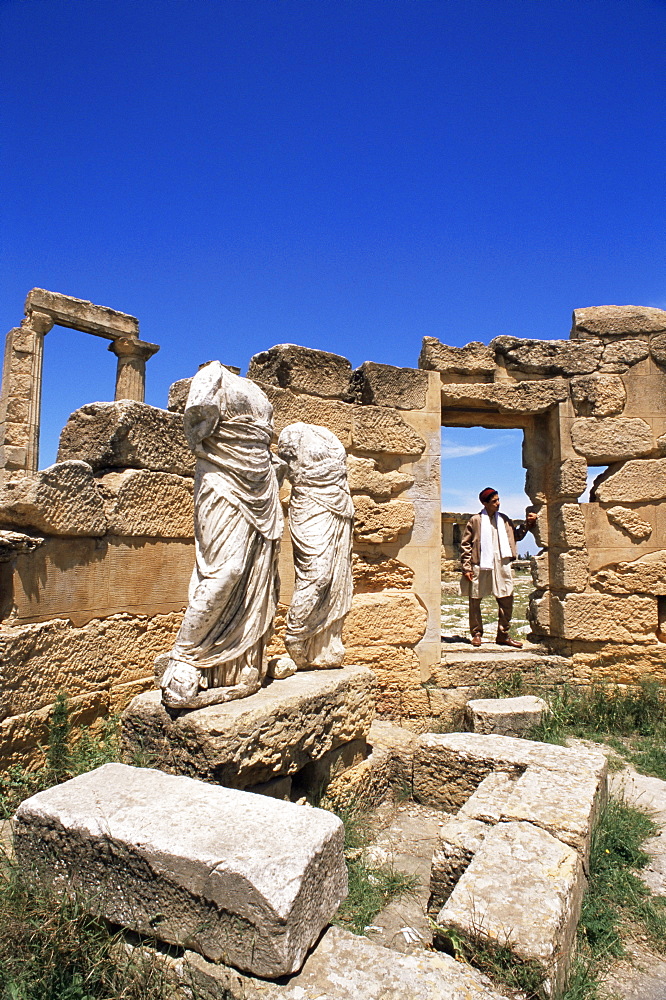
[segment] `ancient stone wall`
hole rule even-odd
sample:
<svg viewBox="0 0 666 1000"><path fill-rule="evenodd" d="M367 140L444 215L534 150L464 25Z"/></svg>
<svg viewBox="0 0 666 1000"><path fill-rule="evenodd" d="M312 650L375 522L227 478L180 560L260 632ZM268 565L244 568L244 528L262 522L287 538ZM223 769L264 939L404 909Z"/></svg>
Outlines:
<svg viewBox="0 0 666 1000"><path fill-rule="evenodd" d="M475 343L462 348L449 347L432 338L425 338L420 363L424 369L440 372L443 425L523 428L524 436L523 463L527 470L526 491L539 514L537 541L544 550L532 563L535 589L529 613L535 635L555 653L573 656L572 681L583 684L604 678L630 684L646 671L666 680L664 633L666 540L666 311L630 306L606 306L576 310L569 341L542 341L500 336L487 345ZM586 489L588 469L597 474L589 503L578 502Z"/></svg>
<svg viewBox="0 0 666 1000"><path fill-rule="evenodd" d="M248 374L262 386L274 405L276 437L285 425L298 419L329 427L345 445L356 519L354 546L355 597L345 628L347 662L369 665L378 676L378 713L419 730L433 723L433 690L465 688L467 698L477 685L467 662L457 672L440 659L440 585L442 528L439 473L441 425L523 428L527 492L539 516L537 542L544 550L532 563L535 588L530 613L534 633L574 684L606 678L632 684L645 671L666 680L666 311L610 306L576 311L570 341L546 341L499 337L490 343L454 348L425 337L419 370L366 363L354 372L346 358L283 344L255 356ZM194 557L192 507L194 461L181 430L188 378L171 387L168 410L127 399L89 404L73 413L62 433L57 464L40 472L5 469L0 475L0 761L25 762L44 739L50 706L60 688L69 691L76 722L90 722L125 705L133 695L152 686L152 660L171 646L184 609ZM282 593L272 650L278 653L293 579L289 535L282 546ZM590 502L580 503L591 467L597 474Z"/></svg>
<svg viewBox="0 0 666 1000"><path fill-rule="evenodd" d="M446 512L442 511L441 516L441 568L443 577L453 574L459 577L460 573L460 542L466 525L472 515L472 512L466 513Z"/></svg>
<svg viewBox="0 0 666 1000"><path fill-rule="evenodd" d="M72 414L62 433L57 464L40 472L4 471L0 486L0 547L3 603L0 645L5 680L0 705L0 761L25 761L38 742L43 742L50 708L60 688L69 691L76 723L92 722L99 716L122 708L134 695L153 686L153 659L171 646L185 607L193 561L193 458L181 429L189 378L171 386L168 411L130 400L88 404ZM249 373L271 398L275 413L275 441L283 426L297 419L324 425L334 431L348 450L349 480L355 506L354 603L345 626L346 661L371 665L380 678L380 712L397 718L418 716L422 685L439 659L439 379L430 372L367 364L354 373L348 360L323 352L281 346L254 357ZM293 582L290 539L286 530L281 553L282 592L272 650L283 652L281 637ZM286 508L288 485L282 491Z"/></svg>

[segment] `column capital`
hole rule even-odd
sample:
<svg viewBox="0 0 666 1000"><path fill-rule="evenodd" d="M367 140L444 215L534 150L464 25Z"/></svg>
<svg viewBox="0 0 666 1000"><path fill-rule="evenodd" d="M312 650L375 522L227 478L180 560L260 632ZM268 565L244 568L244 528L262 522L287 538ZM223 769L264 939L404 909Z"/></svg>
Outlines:
<svg viewBox="0 0 666 1000"><path fill-rule="evenodd" d="M35 332L44 335L48 333L52 328L54 324L54 320L48 313L35 310L27 313L26 318L22 321L22 325L25 325Z"/></svg>
<svg viewBox="0 0 666 1000"><path fill-rule="evenodd" d="M146 361L160 350L159 345L154 344L130 337L117 337L109 345L108 350L113 353L120 359L133 359Z"/></svg>

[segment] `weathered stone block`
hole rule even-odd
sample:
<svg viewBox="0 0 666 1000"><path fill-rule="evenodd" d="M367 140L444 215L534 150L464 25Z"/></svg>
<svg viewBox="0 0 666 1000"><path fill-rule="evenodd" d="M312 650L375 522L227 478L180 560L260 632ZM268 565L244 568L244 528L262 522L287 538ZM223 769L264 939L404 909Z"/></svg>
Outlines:
<svg viewBox="0 0 666 1000"><path fill-rule="evenodd" d="M353 411L352 444L357 451L377 453L385 452L400 455L420 455L425 449L426 443L414 429L396 412L387 408L372 406L355 406Z"/></svg>
<svg viewBox="0 0 666 1000"><path fill-rule="evenodd" d="M71 536L102 536L108 530L102 495L94 478L90 465L82 461L67 461L53 465L42 471L34 473L15 473L4 479L0 487L0 523L34 528L49 534Z"/></svg>
<svg viewBox="0 0 666 1000"><path fill-rule="evenodd" d="M648 358L648 340L634 339L632 340L622 340L609 343L605 346L599 371L604 372L624 373L632 366Z"/></svg>
<svg viewBox="0 0 666 1000"><path fill-rule="evenodd" d="M599 594L571 593L561 600L552 594L550 604L551 628L554 623L559 630L555 633L567 639L594 641L631 642L654 634L658 626L657 603L656 597L639 596L615 597Z"/></svg>
<svg viewBox="0 0 666 1000"><path fill-rule="evenodd" d="M430 880L430 897L428 909L431 916L436 917L470 863L489 829L488 824L463 816L449 817L441 828L439 843L433 855Z"/></svg>
<svg viewBox="0 0 666 1000"><path fill-rule="evenodd" d="M500 382L491 384L449 383L442 385L441 399L443 407L462 408L480 408L496 409L502 413L510 413L533 414L545 412L557 403L565 400L568 395L568 386L564 379L559 378L545 381L524 381L513 383L504 383Z"/></svg>
<svg viewBox="0 0 666 1000"><path fill-rule="evenodd" d="M450 733L446 734L426 734L420 737L414 756L414 795L418 801L442 807L448 812L455 812L463 805L484 778L494 771L501 770L518 777L531 765L547 770L568 773L586 770L601 778L608 772L605 756L584 750L559 747L528 740L498 735L484 735L468 733Z"/></svg>
<svg viewBox="0 0 666 1000"><path fill-rule="evenodd" d="M350 384L352 370L351 363L344 357L331 353L290 344L281 344L253 356L250 361L248 376L253 380L326 398L337 398L351 401Z"/></svg>
<svg viewBox="0 0 666 1000"><path fill-rule="evenodd" d="M48 315L53 322L66 327L72 327L78 330L111 339L118 337L138 338L139 324L136 318L128 314L84 300L39 288L33 288L28 294L25 303L25 312L28 317L35 311Z"/></svg>
<svg viewBox="0 0 666 1000"><path fill-rule="evenodd" d="M570 383L572 400L577 414L583 416L608 417L621 413L626 401L626 392L623 381L618 375L595 375L580 376L573 378Z"/></svg>
<svg viewBox="0 0 666 1000"><path fill-rule="evenodd" d="M634 510L621 506L613 506L606 511L607 515L610 522L626 532L633 541L638 542L643 541L649 538L652 532L652 525L639 516Z"/></svg>
<svg viewBox="0 0 666 1000"><path fill-rule="evenodd" d="M145 536L167 538L194 538L193 479L162 472L129 469L121 472L107 474L98 480L99 487L104 497L109 533L125 536Z"/></svg>
<svg viewBox="0 0 666 1000"><path fill-rule="evenodd" d="M424 635L427 623L427 611L414 593L406 591L386 591L375 593L368 593L355 595L343 629L343 641L346 647L362 647L368 644L394 645L415 645Z"/></svg>
<svg viewBox="0 0 666 1000"><path fill-rule="evenodd" d="M543 699L533 696L523 696L522 697L491 699L474 699L467 702L466 709L466 718L472 732L476 733L521 736L540 723L543 713L548 711L548 706Z"/></svg>
<svg viewBox="0 0 666 1000"><path fill-rule="evenodd" d="M146 960L150 968L167 966L167 980L210 1000L343 1000L403 1000L408 997L426 1000L504 1000L483 974L446 954L421 951L411 954L403 954L337 927L331 927L324 934L314 950L310 952L301 971L282 984L259 980L210 962L193 952L186 950L183 956L171 957L144 945L136 961Z"/></svg>
<svg viewBox="0 0 666 1000"><path fill-rule="evenodd" d="M400 561L381 554L374 556L364 553L354 553L352 557L352 569L354 581L354 592L358 594L363 593L373 593L384 590L411 590L414 577L414 570Z"/></svg>
<svg viewBox="0 0 666 1000"><path fill-rule="evenodd" d="M541 966L550 993L557 993L564 985L568 966L574 946L576 930L586 883L581 860L576 851L531 823L500 823L490 830L437 918L439 926L474 939L508 945L520 960L537 962Z"/></svg>
<svg viewBox="0 0 666 1000"><path fill-rule="evenodd" d="M118 468L142 468L179 475L193 475L195 459L185 439L182 416L137 401L121 400L116 402L99 402L88 404L73 412L61 433L58 462L76 459L88 462L94 470Z"/></svg>
<svg viewBox="0 0 666 1000"><path fill-rule="evenodd" d="M413 527L415 516L414 506L411 501L393 500L383 503L376 503L371 497L363 495L354 495L354 537L358 542L377 543L387 543L396 541L400 535L406 534Z"/></svg>
<svg viewBox="0 0 666 1000"><path fill-rule="evenodd" d="M657 308L628 305L622 306L612 305L574 309L571 336L616 338L623 335L650 334L666 330L666 311Z"/></svg>
<svg viewBox="0 0 666 1000"><path fill-rule="evenodd" d="M357 400L362 403L408 410L415 409L422 409L426 404L428 377L423 371L411 368L402 368L366 361L353 373L351 386Z"/></svg>
<svg viewBox="0 0 666 1000"><path fill-rule="evenodd" d="M462 347L451 347L440 342L437 338L424 336L419 361L419 369L432 370L448 374L475 375L490 375L494 373L496 366L494 352L492 348L480 342L472 342Z"/></svg>
<svg viewBox="0 0 666 1000"><path fill-rule="evenodd" d="M567 376L591 373L597 369L603 352L603 345L592 341L587 343L558 340L553 341L524 339L508 336L500 336L491 341L490 347L505 358L508 368L518 368L523 372L551 376L562 375Z"/></svg>
<svg viewBox="0 0 666 1000"><path fill-rule="evenodd" d="M661 333L651 338L649 348L652 359L660 365L666 366L666 334Z"/></svg>
<svg viewBox="0 0 666 1000"><path fill-rule="evenodd" d="M273 406L274 428L274 435L276 439L286 425L299 421L324 426L333 432L347 449L351 446L351 436L354 407L349 403L298 393L256 380Z"/></svg>
<svg viewBox="0 0 666 1000"><path fill-rule="evenodd" d="M553 771L531 765L515 783L501 803L500 816L502 822L523 821L531 823L543 829L578 852L586 869L589 860L590 844L594 828L600 812L607 799L607 775L595 773L585 767L570 773L563 770Z"/></svg>
<svg viewBox="0 0 666 1000"><path fill-rule="evenodd" d="M258 975L275 978L295 972L347 893L343 824L332 813L198 782L189 778L120 764L109 764L24 800L16 816L15 845L17 859L29 876L51 886L62 896L75 892L87 908L114 922L169 943L192 947L207 957Z"/></svg>
<svg viewBox="0 0 666 1000"><path fill-rule="evenodd" d="M167 409L173 412L184 413L186 403L192 379L193 378L189 377L175 381L169 388L168 395Z"/></svg>
<svg viewBox="0 0 666 1000"><path fill-rule="evenodd" d="M594 587L601 591L619 594L643 594L655 596L666 596L666 550L662 549L645 555L631 562L622 562L612 567L598 571L593 577L591 582Z"/></svg>
<svg viewBox="0 0 666 1000"><path fill-rule="evenodd" d="M351 493L365 493L377 500L387 500L414 484L414 479L412 475L396 471L383 472L378 469L376 461L369 458L361 458L350 455L347 458L348 482Z"/></svg>
<svg viewBox="0 0 666 1000"><path fill-rule="evenodd" d="M639 461L628 461L619 470L615 471L599 482L595 489L596 499L602 502L648 502L666 499L666 457Z"/></svg>
<svg viewBox="0 0 666 1000"><path fill-rule="evenodd" d="M553 589L562 590L583 591L586 587L588 578L589 560L587 549L576 549L570 552L554 554L551 562L550 585Z"/></svg>
<svg viewBox="0 0 666 1000"><path fill-rule="evenodd" d="M583 513L579 505L574 503L565 503L553 507L550 528L550 541L553 546L566 549L585 547L585 521Z"/></svg>
<svg viewBox="0 0 666 1000"><path fill-rule="evenodd" d="M577 418L572 422L571 437L573 447L592 464L604 464L637 457L649 453L655 447L651 426L641 418L613 417L615 418Z"/></svg>
<svg viewBox="0 0 666 1000"><path fill-rule="evenodd" d="M554 477L553 492L556 497L563 496L579 496L585 491L587 484L587 463L585 459L567 458L558 466Z"/></svg>
<svg viewBox="0 0 666 1000"><path fill-rule="evenodd" d="M474 792L461 808L458 815L465 816L477 821L492 824L498 823L502 815L502 807L505 800L509 797L517 779L516 774L499 771L493 771L483 779Z"/></svg>
<svg viewBox="0 0 666 1000"><path fill-rule="evenodd" d="M286 774L292 774L343 744L366 736L374 714L375 677L368 668L352 666L328 671L301 671L283 680L275 681L250 697L181 714L174 718L162 706L159 692L151 692L135 698L124 714L122 721L123 744L129 749L139 749L155 755L156 765L173 773L181 773L230 787L243 788Z"/></svg>

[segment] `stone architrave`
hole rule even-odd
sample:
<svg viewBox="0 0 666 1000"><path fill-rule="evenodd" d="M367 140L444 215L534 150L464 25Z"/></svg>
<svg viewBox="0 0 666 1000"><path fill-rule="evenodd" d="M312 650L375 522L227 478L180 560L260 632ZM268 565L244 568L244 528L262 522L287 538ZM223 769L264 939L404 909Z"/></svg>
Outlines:
<svg viewBox="0 0 666 1000"><path fill-rule="evenodd" d="M330 812L196 781L192 778L111 763L23 801L16 816L15 842L18 861L29 879L48 886L60 897L75 893L85 909L161 941L194 949L208 958L270 979L295 973L348 892L343 848L344 832L341 821Z"/></svg>
<svg viewBox="0 0 666 1000"><path fill-rule="evenodd" d="M247 696L258 690L265 675L263 650L269 639L278 599L278 554L283 525L275 466L269 447L273 432L272 407L262 390L252 382L231 373L215 360L201 369L193 378L184 415L184 431L196 457L195 506L196 563L190 587L190 601L161 682L164 704L172 708L197 708Z"/></svg>
<svg viewBox="0 0 666 1000"><path fill-rule="evenodd" d="M289 523L294 557L295 587L287 618L285 645L290 656L299 668L314 667L324 668L341 666L345 651L341 637L344 620L351 606L353 587L351 560L354 509L347 481L346 452L335 435L325 428L300 421L283 428L278 441L278 455L287 464L287 475L292 485L289 507Z"/></svg>

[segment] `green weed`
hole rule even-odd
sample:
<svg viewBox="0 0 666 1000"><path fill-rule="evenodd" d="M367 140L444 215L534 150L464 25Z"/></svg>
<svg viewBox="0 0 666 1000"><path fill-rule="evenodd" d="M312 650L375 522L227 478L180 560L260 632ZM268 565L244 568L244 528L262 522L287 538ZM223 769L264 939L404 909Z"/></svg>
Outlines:
<svg viewBox="0 0 666 1000"><path fill-rule="evenodd" d="M173 987L167 982L165 968L154 958L144 958L139 971L104 922L87 914L78 901L70 898L59 899L48 889L35 887L15 863L4 855L0 860L3 875L0 879L0 996L6 1000L158 1000L173 997Z"/></svg>
<svg viewBox="0 0 666 1000"><path fill-rule="evenodd" d="M478 936L468 937L450 929L436 926L434 930L436 943L446 951L480 970L501 988L513 991L518 991L528 1000L545 1000L546 994L544 987L544 971L537 962L524 962L517 958L508 941L504 943L490 942Z"/></svg>
<svg viewBox="0 0 666 1000"><path fill-rule="evenodd" d="M72 730L66 692L60 692L55 700L49 721L47 744L43 750L44 762L41 768L31 771L15 764L0 775L0 819L9 818L24 799L42 790L120 758L119 718L113 715L102 722L98 733L83 727L76 735Z"/></svg>
<svg viewBox="0 0 666 1000"><path fill-rule="evenodd" d="M345 855L348 871L349 891L332 922L357 934L363 934L365 929L388 903L402 895L413 892L417 883L416 877L398 871L389 865L374 865L368 862L365 853L369 840L365 816L356 808L335 808L323 798L321 806L335 813L343 822L345 833Z"/></svg>

